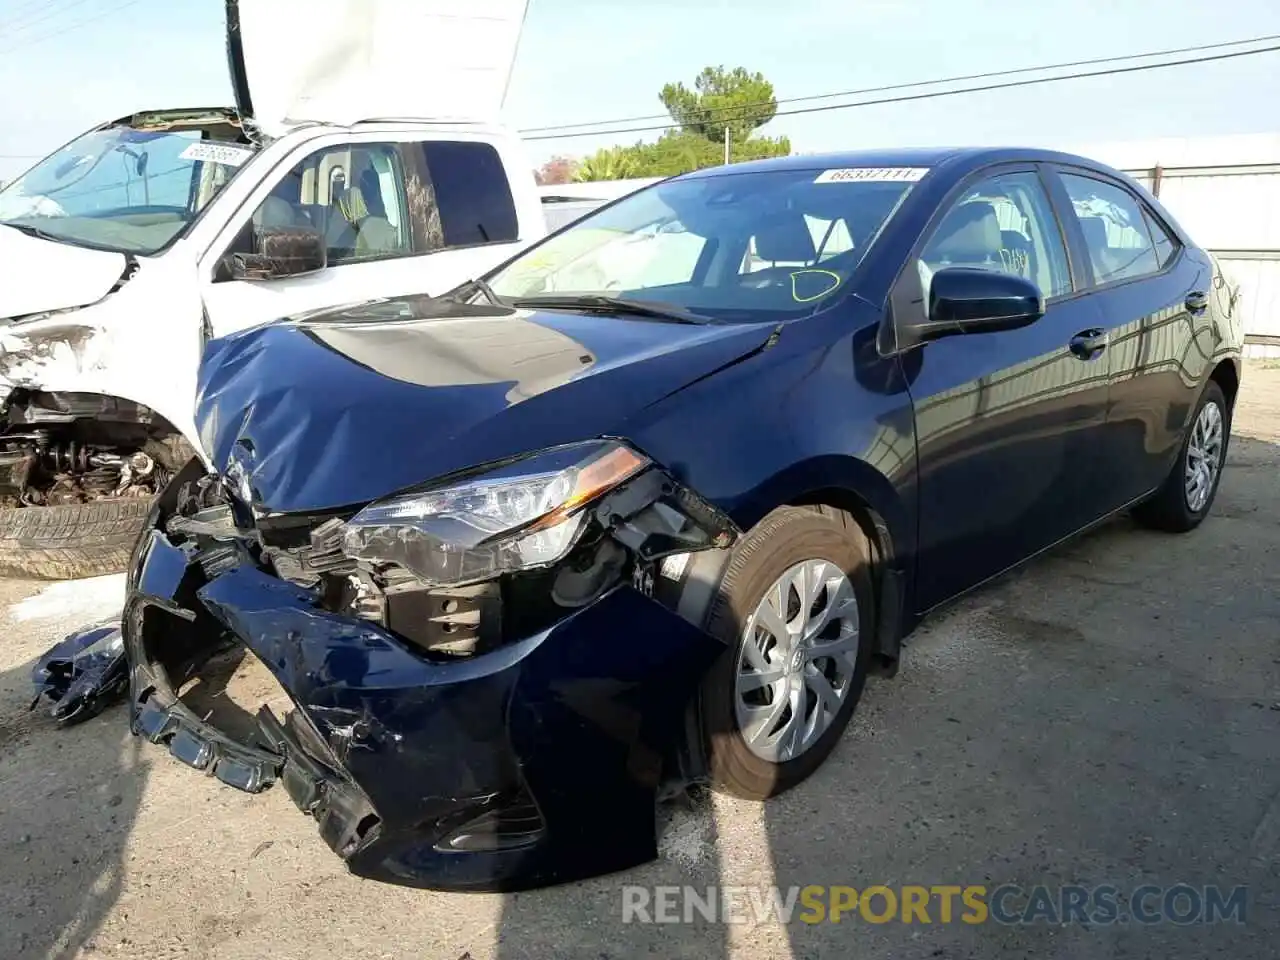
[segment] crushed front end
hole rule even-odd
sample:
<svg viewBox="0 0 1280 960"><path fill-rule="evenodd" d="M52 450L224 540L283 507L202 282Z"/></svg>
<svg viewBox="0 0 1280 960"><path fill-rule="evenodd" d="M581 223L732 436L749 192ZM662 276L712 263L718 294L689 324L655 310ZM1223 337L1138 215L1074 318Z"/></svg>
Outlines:
<svg viewBox="0 0 1280 960"><path fill-rule="evenodd" d="M570 881L632 867L656 856L655 802L661 790L689 778L683 758L691 704L703 675L725 646L646 593L663 558L728 545L738 534L731 522L640 455L594 455L576 482L596 485L584 500L562 483L560 515L573 521L572 537L555 534L555 561L530 562L532 537L545 549L554 524L544 518L520 528L521 548L493 547L494 534L444 558L424 558L422 544L387 523L406 508L389 499L376 517L372 507L307 516L256 515L230 483L204 474L196 462L181 472L158 500L132 561L122 630L130 668L131 727L189 765L251 793L281 782L299 808L315 817L325 840L358 876L435 889L510 890ZM291 708L283 717L262 706L253 736L237 736L186 705L179 691L218 653L238 646L261 661L287 693Z"/></svg>

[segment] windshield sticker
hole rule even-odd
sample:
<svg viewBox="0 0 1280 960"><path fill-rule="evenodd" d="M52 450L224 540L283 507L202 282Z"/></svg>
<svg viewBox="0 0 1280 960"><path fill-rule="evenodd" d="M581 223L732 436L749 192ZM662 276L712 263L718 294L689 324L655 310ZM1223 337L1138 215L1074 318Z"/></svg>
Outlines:
<svg viewBox="0 0 1280 960"><path fill-rule="evenodd" d="M814 183L865 182L917 182L928 172L928 168L891 167L885 168L869 168L846 168L825 170L815 178Z"/></svg>
<svg viewBox="0 0 1280 960"><path fill-rule="evenodd" d="M181 159L203 162L210 162L229 166L238 167L245 163L252 155L252 149L238 144L209 141L201 141L190 144L180 155Z"/></svg>

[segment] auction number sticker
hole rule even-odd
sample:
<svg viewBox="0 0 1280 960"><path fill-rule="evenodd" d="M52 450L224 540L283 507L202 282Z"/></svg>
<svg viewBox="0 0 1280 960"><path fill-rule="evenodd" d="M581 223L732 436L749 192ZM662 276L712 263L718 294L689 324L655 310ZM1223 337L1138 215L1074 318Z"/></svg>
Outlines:
<svg viewBox="0 0 1280 960"><path fill-rule="evenodd" d="M917 182L928 172L928 168L893 167L879 168L846 168L825 170L815 178L814 183L863 182Z"/></svg>
<svg viewBox="0 0 1280 960"><path fill-rule="evenodd" d="M203 162L210 162L229 166L238 167L245 163L254 152L250 149L236 144L207 141L201 141L190 144L180 155L181 159Z"/></svg>

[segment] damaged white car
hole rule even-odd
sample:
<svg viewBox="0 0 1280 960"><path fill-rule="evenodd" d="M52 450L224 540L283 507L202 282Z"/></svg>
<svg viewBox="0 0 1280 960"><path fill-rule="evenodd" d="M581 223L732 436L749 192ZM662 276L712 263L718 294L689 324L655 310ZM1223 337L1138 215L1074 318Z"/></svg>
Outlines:
<svg viewBox="0 0 1280 960"><path fill-rule="evenodd" d="M197 365L207 339L294 314L372 298L441 293L491 268L546 232L540 197L518 138L493 122L506 91L528 0L481 0L459 13L455 2L424 0L410 5L389 0L227 0L228 49L235 108L147 110L106 123L69 142L0 191L0 260L6 268L0 293L0 574L60 579L122 570L154 495L193 452L203 457L192 421Z"/></svg>

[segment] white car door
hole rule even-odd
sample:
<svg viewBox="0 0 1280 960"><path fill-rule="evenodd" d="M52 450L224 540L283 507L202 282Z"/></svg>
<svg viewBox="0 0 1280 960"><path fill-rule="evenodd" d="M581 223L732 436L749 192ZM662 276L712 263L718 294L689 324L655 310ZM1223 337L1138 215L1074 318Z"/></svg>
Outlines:
<svg viewBox="0 0 1280 960"><path fill-rule="evenodd" d="M398 141L360 138L314 149L263 185L218 239L201 267L202 294L214 337L300 313L377 298L411 295L438 295L502 262L521 248L518 219L504 163L497 149L481 139ZM224 264L235 253L253 254L263 228L299 227L317 230L324 236L328 266L309 274L258 280L236 279Z"/></svg>

